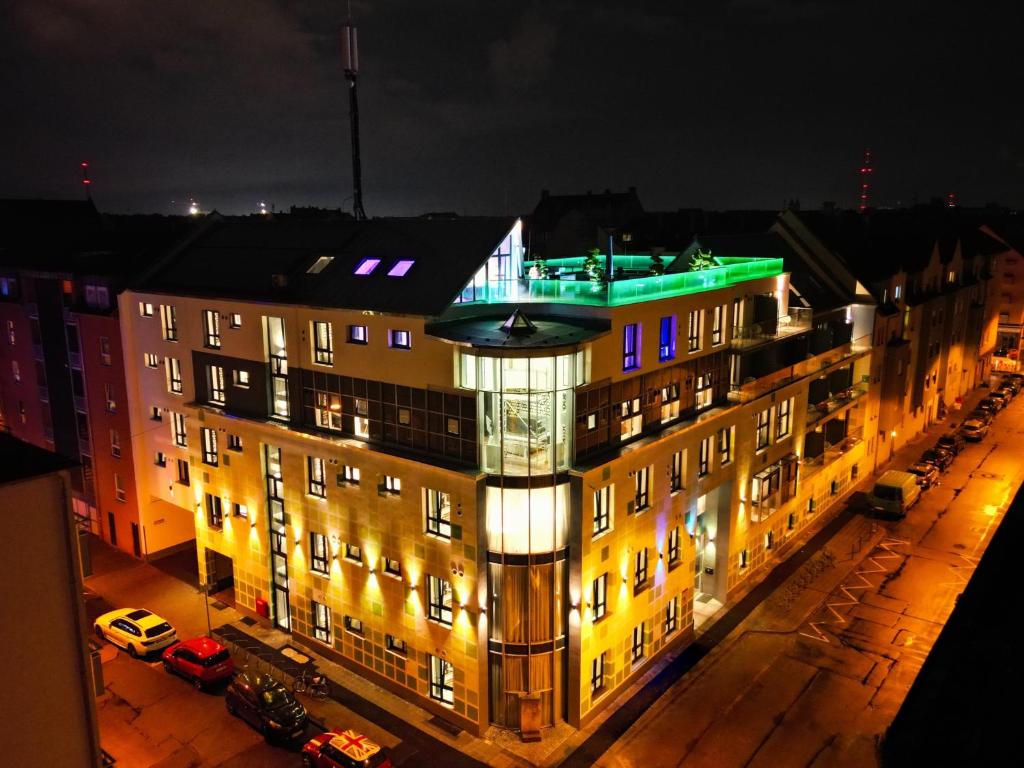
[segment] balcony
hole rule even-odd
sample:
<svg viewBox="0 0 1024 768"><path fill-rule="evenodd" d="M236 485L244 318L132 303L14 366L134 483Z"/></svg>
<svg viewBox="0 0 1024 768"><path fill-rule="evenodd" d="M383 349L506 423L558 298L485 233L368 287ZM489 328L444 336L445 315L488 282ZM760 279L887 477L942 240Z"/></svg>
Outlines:
<svg viewBox="0 0 1024 768"><path fill-rule="evenodd" d="M803 468L802 473L805 482L819 472L844 456L863 441L863 427L858 427L849 431L843 439L834 444L826 443L822 452L814 457L805 457L801 463Z"/></svg>
<svg viewBox="0 0 1024 768"><path fill-rule="evenodd" d="M867 393L867 385L855 385L841 391L831 397L816 404L808 404L807 419L806 423L808 428L829 416L835 414L852 405Z"/></svg>
<svg viewBox="0 0 1024 768"><path fill-rule="evenodd" d="M754 323L744 327L733 328L731 345L734 350L741 351L750 349L759 345L782 339L795 334L807 331L812 327L812 312L811 308L793 307L788 315L779 317L775 323L768 324Z"/></svg>

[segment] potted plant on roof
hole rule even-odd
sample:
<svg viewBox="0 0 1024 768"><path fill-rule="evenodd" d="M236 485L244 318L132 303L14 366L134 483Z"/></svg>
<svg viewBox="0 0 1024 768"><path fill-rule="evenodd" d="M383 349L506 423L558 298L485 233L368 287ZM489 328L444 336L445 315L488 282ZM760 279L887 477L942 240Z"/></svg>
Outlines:
<svg viewBox="0 0 1024 768"><path fill-rule="evenodd" d="M549 279L550 275L550 271L545 259L541 257L535 260L535 265L539 279Z"/></svg>
<svg viewBox="0 0 1024 768"><path fill-rule="evenodd" d="M600 283L605 281L605 270L601 264L600 253L599 249L595 248L590 250L584 260L583 266L583 270L588 276L591 282Z"/></svg>
<svg viewBox="0 0 1024 768"><path fill-rule="evenodd" d="M689 266L689 271L701 271L714 268L715 266L710 250L705 252L698 248L697 252L692 256Z"/></svg>
<svg viewBox="0 0 1024 768"><path fill-rule="evenodd" d="M659 276L665 274L665 265L660 254L654 253L651 257L651 262L649 268L649 275Z"/></svg>

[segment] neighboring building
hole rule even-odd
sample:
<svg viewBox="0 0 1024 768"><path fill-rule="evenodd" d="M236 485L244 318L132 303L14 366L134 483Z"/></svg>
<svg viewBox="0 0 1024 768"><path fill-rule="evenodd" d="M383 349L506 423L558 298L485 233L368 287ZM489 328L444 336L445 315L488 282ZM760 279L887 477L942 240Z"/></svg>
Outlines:
<svg viewBox="0 0 1024 768"><path fill-rule="evenodd" d="M5 519L4 565L22 588L8 590L0 623L0 651L4 659L4 714L0 721L0 741L3 745L5 765L100 766L100 753L91 659L87 648L89 632L82 599L83 589L77 543L78 534L71 512L70 460L0 433L0 509Z"/></svg>
<svg viewBox="0 0 1024 768"><path fill-rule="evenodd" d="M983 231L1001 243L1003 247L997 257L994 272L999 286L998 301L998 334L993 359L993 370L1015 372L1019 370L1022 344L1024 337L1024 223L1004 217L984 227Z"/></svg>
<svg viewBox="0 0 1024 768"><path fill-rule="evenodd" d="M826 510L873 461L869 448L877 396L871 372L871 311L858 309L853 286L819 286L801 272L795 301L779 237L760 241L772 258L752 258L757 241L731 247L715 240L704 270L688 268L704 243L680 243L685 255L632 252L613 256L611 282L588 280L586 251L537 265L525 257L521 223L513 219L435 219L354 222L254 221L217 224L168 257L119 298L140 520L149 538L196 536L201 576L216 589L232 587L238 608L267 615L274 625L339 662L478 734L492 723L529 732L560 722L584 725L667 648L692 638L692 626L765 572L783 542ZM822 313L810 301L825 296Z"/></svg>
<svg viewBox="0 0 1024 768"><path fill-rule="evenodd" d="M79 525L138 558L157 551L146 541L138 519L119 323L116 311L116 296L131 275L144 269L162 245L181 236L182 220L155 216L101 217L89 201L0 201L0 311L0 424L14 436L69 457L79 466L71 472L73 505Z"/></svg>

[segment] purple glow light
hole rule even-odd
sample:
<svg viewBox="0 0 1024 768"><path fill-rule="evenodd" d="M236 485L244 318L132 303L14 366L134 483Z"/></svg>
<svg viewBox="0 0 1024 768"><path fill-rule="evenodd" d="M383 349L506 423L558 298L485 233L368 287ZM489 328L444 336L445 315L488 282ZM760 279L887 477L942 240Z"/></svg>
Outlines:
<svg viewBox="0 0 1024 768"><path fill-rule="evenodd" d="M381 259L375 258L364 258L358 265L355 270L355 274L363 276L368 275L379 265Z"/></svg>
<svg viewBox="0 0 1024 768"><path fill-rule="evenodd" d="M398 277L404 277L410 268L414 265L415 261L410 259L402 259L395 262L395 263L389 271L387 276Z"/></svg>

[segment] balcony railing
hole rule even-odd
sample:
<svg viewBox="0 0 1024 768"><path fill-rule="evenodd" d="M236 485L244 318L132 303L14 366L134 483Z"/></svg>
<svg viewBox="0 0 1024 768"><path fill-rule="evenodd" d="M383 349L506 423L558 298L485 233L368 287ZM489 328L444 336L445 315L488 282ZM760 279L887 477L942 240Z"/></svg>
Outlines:
<svg viewBox="0 0 1024 768"><path fill-rule="evenodd" d="M803 459L801 463L803 470L803 477L805 481L822 469L838 460L863 441L863 427L858 427L850 430L843 439L834 444L826 444L822 453L816 456Z"/></svg>
<svg viewBox="0 0 1024 768"><path fill-rule="evenodd" d="M732 333L732 347L746 349L757 344L782 338L800 332L808 330L812 327L812 312L811 308L795 307L790 309L789 314L778 318L776 323L755 323L745 326L733 328Z"/></svg>
<svg viewBox="0 0 1024 768"><path fill-rule="evenodd" d="M809 403L807 414L807 427L811 426L831 415L854 403L860 398L867 394L867 387L863 385L856 385L843 390L827 399L815 404Z"/></svg>

